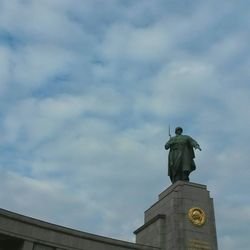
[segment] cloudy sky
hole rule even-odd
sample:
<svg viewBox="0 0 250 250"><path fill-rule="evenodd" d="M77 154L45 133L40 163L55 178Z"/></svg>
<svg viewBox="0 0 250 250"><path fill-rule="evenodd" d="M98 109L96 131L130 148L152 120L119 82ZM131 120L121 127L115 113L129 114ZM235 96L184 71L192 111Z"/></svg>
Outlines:
<svg viewBox="0 0 250 250"><path fill-rule="evenodd" d="M143 224L143 212L155 202L159 193L171 184L167 174L167 153L163 147L168 138L168 126L171 125L172 135L175 126L182 126L186 134L192 135L200 144L203 150L196 154L197 171L192 174L191 181L207 185L214 200L219 248L223 250L249 250L250 212L249 182L250 178L250 135L249 131L250 123L249 109L250 105L250 46L249 19L250 3L246 0L188 0L27 0L0 0L0 190L0 207L54 223L93 233L130 241L134 240L133 231Z"/></svg>

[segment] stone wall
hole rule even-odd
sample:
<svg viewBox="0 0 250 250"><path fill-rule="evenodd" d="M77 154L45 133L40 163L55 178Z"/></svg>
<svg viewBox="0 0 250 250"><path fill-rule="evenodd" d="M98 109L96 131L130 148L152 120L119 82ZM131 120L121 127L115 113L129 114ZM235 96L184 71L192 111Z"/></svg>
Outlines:
<svg viewBox="0 0 250 250"><path fill-rule="evenodd" d="M0 209L0 240L2 234L2 242L6 242L6 246L0 250L159 250L159 248L147 246L140 244L132 243L91 234L45 222L11 212L6 210ZM14 249L10 245L5 238L12 238L14 243L14 239L22 243L20 244Z"/></svg>

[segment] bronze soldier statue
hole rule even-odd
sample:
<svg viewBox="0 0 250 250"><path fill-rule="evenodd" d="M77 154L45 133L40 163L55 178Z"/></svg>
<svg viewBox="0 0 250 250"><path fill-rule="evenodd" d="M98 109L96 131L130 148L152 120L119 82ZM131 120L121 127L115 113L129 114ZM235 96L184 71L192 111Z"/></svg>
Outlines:
<svg viewBox="0 0 250 250"><path fill-rule="evenodd" d="M195 163L194 160L195 156L193 148L198 149L201 151L201 149L199 145L194 139L187 135L182 135L183 129L180 127L176 127L175 132L176 136L170 138L168 142L164 145L166 150L170 149L168 157L168 174L170 178L172 183L174 183L179 180L188 181L189 181L189 175L192 171L196 169Z"/></svg>

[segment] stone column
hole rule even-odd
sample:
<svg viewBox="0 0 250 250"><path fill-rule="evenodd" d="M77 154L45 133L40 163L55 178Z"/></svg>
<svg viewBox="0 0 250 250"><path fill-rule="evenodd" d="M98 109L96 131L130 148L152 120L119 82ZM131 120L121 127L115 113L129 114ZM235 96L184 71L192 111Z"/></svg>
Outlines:
<svg viewBox="0 0 250 250"><path fill-rule="evenodd" d="M154 204L145 212L144 225L135 231L137 243L159 247L163 250L218 250L217 243L213 201L210 197L205 185L196 184L190 182L178 181L160 194L158 202Z"/></svg>
<svg viewBox="0 0 250 250"><path fill-rule="evenodd" d="M22 247L22 250L33 250L33 242L25 240Z"/></svg>

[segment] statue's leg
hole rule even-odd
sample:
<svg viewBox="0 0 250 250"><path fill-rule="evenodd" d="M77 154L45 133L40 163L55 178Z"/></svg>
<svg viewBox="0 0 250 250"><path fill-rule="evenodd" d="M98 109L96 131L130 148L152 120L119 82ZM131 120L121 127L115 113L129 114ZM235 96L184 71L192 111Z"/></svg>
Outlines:
<svg viewBox="0 0 250 250"><path fill-rule="evenodd" d="M182 175L181 171L176 171L173 176L173 182L171 183L174 183L180 180L182 180Z"/></svg>
<svg viewBox="0 0 250 250"><path fill-rule="evenodd" d="M182 180L187 181L189 181L189 176L190 172L188 171L183 171L182 174Z"/></svg>

